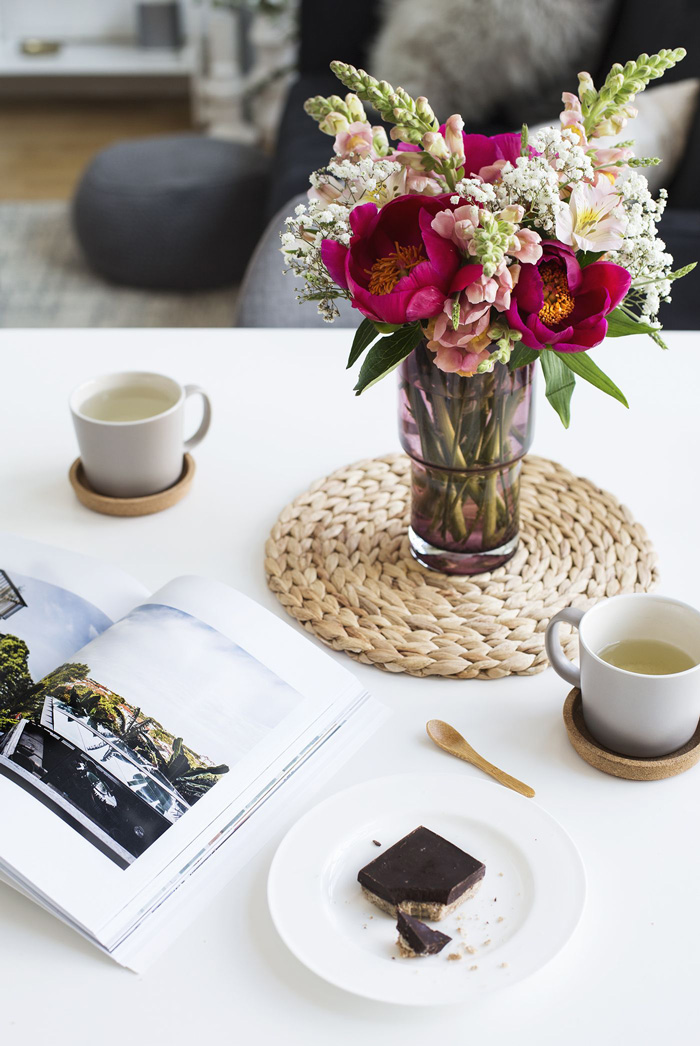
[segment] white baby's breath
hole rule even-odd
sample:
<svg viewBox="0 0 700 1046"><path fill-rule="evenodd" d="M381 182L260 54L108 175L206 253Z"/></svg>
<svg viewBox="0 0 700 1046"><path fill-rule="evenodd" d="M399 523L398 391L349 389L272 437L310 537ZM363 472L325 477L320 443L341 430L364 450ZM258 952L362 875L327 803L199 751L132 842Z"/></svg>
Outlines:
<svg viewBox="0 0 700 1046"><path fill-rule="evenodd" d="M627 269L632 277L632 287L629 296L646 322L656 322L661 303L670 301L671 282L667 278L673 268L673 258L666 250L665 242L658 236L657 224L665 211L667 199L666 189L660 189L659 198L655 201L649 190L647 180L642 173L633 172L618 184L622 206L627 219L626 235L621 248L617 251L608 253L609 260Z"/></svg>

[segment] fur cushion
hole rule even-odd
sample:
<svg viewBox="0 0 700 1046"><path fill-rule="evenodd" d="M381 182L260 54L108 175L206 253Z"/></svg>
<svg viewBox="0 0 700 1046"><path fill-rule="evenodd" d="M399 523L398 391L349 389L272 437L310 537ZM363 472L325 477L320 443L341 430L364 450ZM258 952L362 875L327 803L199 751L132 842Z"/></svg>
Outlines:
<svg viewBox="0 0 700 1046"><path fill-rule="evenodd" d="M608 21L614 7L614 0L384 0L384 22L369 53L369 68L373 75L405 88L413 96L426 95L441 121L457 111L464 117L467 127L501 118L516 125L523 121L545 118L560 99L562 90L577 91L577 71L595 67L604 43Z"/></svg>

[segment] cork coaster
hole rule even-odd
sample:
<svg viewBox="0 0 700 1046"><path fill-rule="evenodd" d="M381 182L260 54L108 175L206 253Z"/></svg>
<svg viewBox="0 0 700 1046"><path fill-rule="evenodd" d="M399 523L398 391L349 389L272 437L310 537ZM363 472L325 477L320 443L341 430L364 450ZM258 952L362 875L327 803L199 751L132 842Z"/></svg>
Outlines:
<svg viewBox="0 0 700 1046"><path fill-rule="evenodd" d="M359 661L391 672L464 679L536 674L547 667L543 636L549 619L565 606L587 607L603 597L620 593L650 591L658 582L656 555L644 530L613 496L548 459L529 457L524 460L521 493L521 541L513 559L495 571L472 577L452 577L426 569L411 557L408 542L410 469L408 457L398 454L357 462L319 481L283 510L266 544L265 567L269 585L289 614L325 643ZM561 630L567 655L577 656L577 638Z"/></svg>
<svg viewBox="0 0 700 1046"><path fill-rule="evenodd" d="M700 722L693 736L687 744L668 755L651 758L636 758L616 753L604 747L589 732L584 721L580 689L575 688L570 691L563 708L563 716L570 742L580 757L595 768L613 776L633 780L651 781L663 779L677 775L691 768L700 761Z"/></svg>
<svg viewBox="0 0 700 1046"><path fill-rule="evenodd" d="M97 492L90 486L84 474L80 457L74 461L69 471L69 479L79 501L88 508L99 513L123 517L136 517L160 512L179 502L189 491L195 472L195 461L187 452L183 459L183 471L178 481L166 490L146 496L127 498L120 498L104 495Z"/></svg>

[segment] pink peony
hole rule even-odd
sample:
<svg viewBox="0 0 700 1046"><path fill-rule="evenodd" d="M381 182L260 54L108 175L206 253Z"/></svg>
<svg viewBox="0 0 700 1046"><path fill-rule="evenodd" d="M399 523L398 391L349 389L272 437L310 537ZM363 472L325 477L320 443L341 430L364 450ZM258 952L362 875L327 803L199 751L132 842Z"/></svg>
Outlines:
<svg viewBox="0 0 700 1046"><path fill-rule="evenodd" d="M446 299L482 276L481 265L464 265L457 247L437 234L430 226L435 213L448 205L449 197L434 198L416 195L404 195L388 202L381 210L372 202L358 206L351 211L349 220L353 234L349 248L330 238L323 241L321 251L322 260L334 282L351 292L353 305L372 321L398 325L436 316L443 310Z"/></svg>
<svg viewBox="0 0 700 1046"><path fill-rule="evenodd" d="M597 261L581 269L573 249L557 241L544 241L542 259L536 264L522 265L513 293L511 303L506 315L511 328L522 331L522 345L537 350L548 347L561 352L581 352L598 345L607 335L606 315L619 305L629 289L631 278L627 270L611 262Z"/></svg>

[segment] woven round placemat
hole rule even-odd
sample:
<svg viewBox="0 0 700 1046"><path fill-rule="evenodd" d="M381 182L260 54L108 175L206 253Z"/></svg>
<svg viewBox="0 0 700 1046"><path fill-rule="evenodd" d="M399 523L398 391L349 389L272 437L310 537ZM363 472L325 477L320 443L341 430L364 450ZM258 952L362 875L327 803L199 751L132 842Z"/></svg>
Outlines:
<svg viewBox="0 0 700 1046"><path fill-rule="evenodd" d="M550 460L534 457L524 459L521 489L521 536L517 553L503 568L473 577L454 577L428 570L411 557L408 541L410 465L407 456L395 454L351 464L318 481L283 510L267 541L265 567L269 585L289 614L325 643L359 661L396 673L464 679L536 674L547 667L543 636L550 617L567 605L587 607L604 596L653 589L658 581L656 554L644 530L614 496ZM564 649L569 656L577 656L577 636L562 630Z"/></svg>

